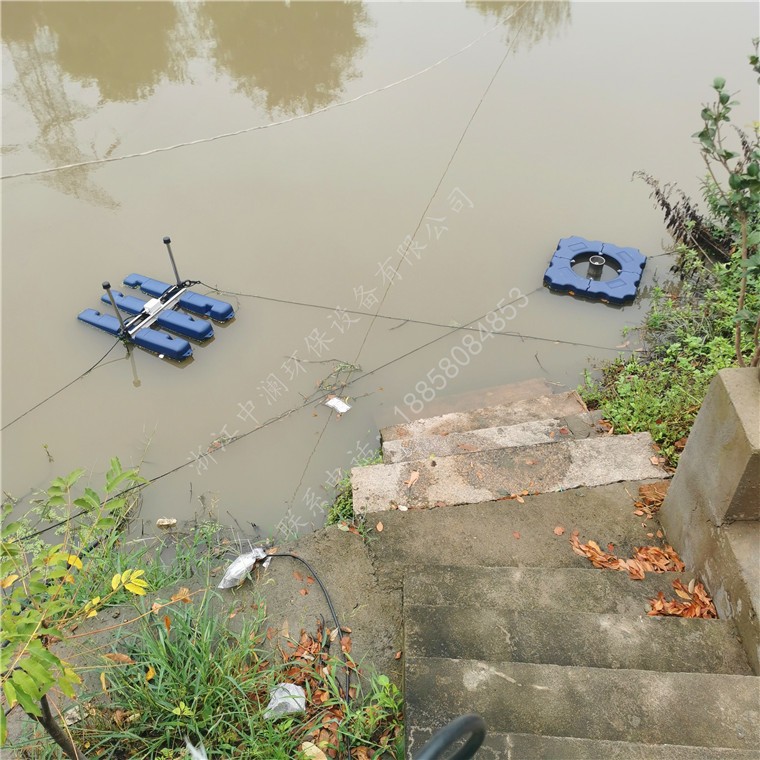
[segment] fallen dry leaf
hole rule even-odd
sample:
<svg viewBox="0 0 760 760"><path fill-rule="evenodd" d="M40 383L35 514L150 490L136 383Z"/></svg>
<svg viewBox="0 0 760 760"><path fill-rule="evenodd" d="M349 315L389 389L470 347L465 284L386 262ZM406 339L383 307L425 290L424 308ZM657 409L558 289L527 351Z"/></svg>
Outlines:
<svg viewBox="0 0 760 760"><path fill-rule="evenodd" d="M683 601L665 599L664 592L658 592L658 596L650 600L650 609L648 616L674 616L690 618L699 618L708 619L717 618L717 611L703 584L692 579L687 588L678 578L672 584L676 593Z"/></svg>
<svg viewBox="0 0 760 760"><path fill-rule="evenodd" d="M301 594L303 596L308 595L309 591L305 588L301 588L300 590L299 588L299 594Z"/></svg>
<svg viewBox="0 0 760 760"><path fill-rule="evenodd" d="M394 656L394 659L398 660L400 659L402 655L402 651L400 650L396 652Z"/></svg>
<svg viewBox="0 0 760 760"><path fill-rule="evenodd" d="M514 531L513 533L513 537L516 539L520 539L520 534L518 531Z"/></svg>
<svg viewBox="0 0 760 760"><path fill-rule="evenodd" d="M376 524L376 529L378 532L382 532L384 530L384 526L382 522L381 521Z"/></svg>
<svg viewBox="0 0 760 760"><path fill-rule="evenodd" d="M596 568L627 571L632 579L643 579L646 572L683 572L684 564L673 548L668 545L661 547L649 546L635 547L633 557L629 559L620 558L610 551L605 553L594 540L589 540L585 545L580 542L577 531L573 531L570 541L572 549L575 553L588 559Z"/></svg>
<svg viewBox="0 0 760 760"><path fill-rule="evenodd" d="M163 620L167 633L170 633L171 629L171 621L168 615L165 615L163 619Z"/></svg>
<svg viewBox="0 0 760 760"><path fill-rule="evenodd" d="M119 653L109 653L102 655L112 661L118 664L135 664L135 660L134 660L129 656L125 654Z"/></svg>
<svg viewBox="0 0 760 760"><path fill-rule="evenodd" d="M304 756L309 760L328 760L327 757L319 747L310 741L304 741L301 746L300 749Z"/></svg>
<svg viewBox="0 0 760 760"><path fill-rule="evenodd" d="M298 570L294 570L293 572L293 576L298 582L302 582L303 580L303 576Z"/></svg>
<svg viewBox="0 0 760 760"><path fill-rule="evenodd" d="M565 532L565 528L559 525L554 528L553 533L558 536L562 536Z"/></svg>
<svg viewBox="0 0 760 760"><path fill-rule="evenodd" d="M190 593L189 589L185 587L181 587L175 594L170 597L171 601L174 602L180 601L184 603L191 603Z"/></svg>
<svg viewBox="0 0 760 760"><path fill-rule="evenodd" d="M152 666L149 666L145 676L145 680L148 681L152 680L155 676L156 671L155 670Z"/></svg>
<svg viewBox="0 0 760 760"><path fill-rule="evenodd" d="M407 485L409 489L416 483L420 476L419 471L415 470L411 472L408 480L404 481L404 485Z"/></svg>

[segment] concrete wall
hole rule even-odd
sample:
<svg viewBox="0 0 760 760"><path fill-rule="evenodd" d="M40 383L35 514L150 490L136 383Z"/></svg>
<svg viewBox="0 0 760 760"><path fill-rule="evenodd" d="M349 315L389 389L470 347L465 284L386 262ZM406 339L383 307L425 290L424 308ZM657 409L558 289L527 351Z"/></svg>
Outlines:
<svg viewBox="0 0 760 760"><path fill-rule="evenodd" d="M760 532L760 376L756 368L722 370L713 380L696 420L660 513L661 521L669 541L679 553L689 569L702 579L712 596L720 617L734 619L754 672L760 676Z"/></svg>

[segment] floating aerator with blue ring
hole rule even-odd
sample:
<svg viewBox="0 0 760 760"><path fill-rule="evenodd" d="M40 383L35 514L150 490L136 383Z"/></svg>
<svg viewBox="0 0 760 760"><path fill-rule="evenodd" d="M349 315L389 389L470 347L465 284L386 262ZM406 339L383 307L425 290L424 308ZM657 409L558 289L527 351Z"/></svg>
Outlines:
<svg viewBox="0 0 760 760"><path fill-rule="evenodd" d="M615 304L628 304L634 301L647 258L637 249L628 247L624 248L598 241L590 241L577 236L561 239L544 275L544 283L550 290ZM589 261L588 276L584 278L573 269L573 265L585 259ZM617 276L608 280L600 280L605 264L617 270Z"/></svg>

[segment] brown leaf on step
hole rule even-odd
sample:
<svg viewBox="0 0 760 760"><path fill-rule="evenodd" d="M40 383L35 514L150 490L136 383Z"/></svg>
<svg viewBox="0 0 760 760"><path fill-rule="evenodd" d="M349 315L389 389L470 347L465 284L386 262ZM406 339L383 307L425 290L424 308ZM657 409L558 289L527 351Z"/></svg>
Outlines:
<svg viewBox="0 0 760 760"><path fill-rule="evenodd" d="M607 546L607 550L609 553L613 553L614 551L615 546L611 541Z"/></svg>
<svg viewBox="0 0 760 760"><path fill-rule="evenodd" d="M315 581L315 579L311 576L307 576L306 579L307 584L313 584Z"/></svg>
<svg viewBox="0 0 760 760"><path fill-rule="evenodd" d="M478 471L477 473L476 471L476 477L480 480L484 479L484 475L482 471Z"/></svg>
<svg viewBox="0 0 760 760"><path fill-rule="evenodd" d="M536 460L535 460L529 459L531 460L525 460L525 463L528 465L535 465L537 464Z"/></svg>
<svg viewBox="0 0 760 760"><path fill-rule="evenodd" d="M648 536L646 537L652 538L654 537L654 533L650 532L646 534Z"/></svg>
<svg viewBox="0 0 760 760"><path fill-rule="evenodd" d="M300 590L299 588L299 594L301 594L303 596L308 595L309 591L305 588L301 588Z"/></svg>
<svg viewBox="0 0 760 760"><path fill-rule="evenodd" d="M657 511L662 504L669 487L671 481L659 482L661 483L646 484L639 487L639 494L640 502L636 506L648 508L653 513Z"/></svg>
<svg viewBox="0 0 760 760"><path fill-rule="evenodd" d="M565 532L565 528L559 525L554 528L553 533L558 536L562 536Z"/></svg>
<svg viewBox="0 0 760 760"><path fill-rule="evenodd" d="M474 445L465 443L461 443L457 445L457 447L465 451L473 452L478 450L478 447Z"/></svg>
<svg viewBox="0 0 760 760"><path fill-rule="evenodd" d="M404 481L404 485L407 485L409 489L416 483L420 476L419 471L415 470L411 472L408 480Z"/></svg>
<svg viewBox="0 0 760 760"><path fill-rule="evenodd" d="M524 503L524 499L518 494L513 494L512 497L513 498L520 503Z"/></svg>
<svg viewBox="0 0 760 760"><path fill-rule="evenodd" d="M569 428L563 426L559 428L559 433L562 435L568 435L571 433L570 432Z"/></svg>
<svg viewBox="0 0 760 760"><path fill-rule="evenodd" d="M551 438L554 438L556 434L556 431L552 430L549 434L550 439Z"/></svg>
<svg viewBox="0 0 760 760"><path fill-rule="evenodd" d="M341 651L347 654L351 653L352 644L351 639L348 635L344 635L341 639Z"/></svg>
<svg viewBox="0 0 760 760"><path fill-rule="evenodd" d="M303 580L303 576L298 570L294 570L293 572L293 576L298 582L302 582Z"/></svg>
<svg viewBox="0 0 760 760"><path fill-rule="evenodd" d="M663 531L658 529L656 532L656 536L661 539L664 537Z"/></svg>
<svg viewBox="0 0 760 760"><path fill-rule="evenodd" d="M638 509L634 511L633 514L638 516L642 516L645 514L642 510Z"/></svg>
<svg viewBox="0 0 760 760"><path fill-rule="evenodd" d="M102 656L118 664L135 664L135 660L134 660L129 656L125 654L119 653L107 653Z"/></svg>
<svg viewBox="0 0 760 760"><path fill-rule="evenodd" d="M402 651L400 650L396 652L394 656L394 659L398 660L400 659L402 655Z"/></svg>
<svg viewBox="0 0 760 760"><path fill-rule="evenodd" d="M701 618L706 619L717 618L717 612L713 603L702 583L696 583L694 578L687 587L677 578L672 584L676 593L683 601L665 599L663 592L659 592L656 598L650 600L650 607L649 616L676 616L690 618Z"/></svg>
<svg viewBox="0 0 760 760"><path fill-rule="evenodd" d="M658 465L660 461L660 458L656 456L652 456L651 458L650 456L650 462L654 465Z"/></svg>
<svg viewBox="0 0 760 760"><path fill-rule="evenodd" d="M520 539L520 534L518 531L514 531L513 533L513 537L516 539Z"/></svg>
<svg viewBox="0 0 760 760"><path fill-rule="evenodd" d="M376 524L376 529L378 532L382 532L384 528L384 526L382 522L381 521Z"/></svg>
<svg viewBox="0 0 760 760"><path fill-rule="evenodd" d="M673 443L675 451L679 452L683 451L685 447L687 442L688 436L685 436Z"/></svg>

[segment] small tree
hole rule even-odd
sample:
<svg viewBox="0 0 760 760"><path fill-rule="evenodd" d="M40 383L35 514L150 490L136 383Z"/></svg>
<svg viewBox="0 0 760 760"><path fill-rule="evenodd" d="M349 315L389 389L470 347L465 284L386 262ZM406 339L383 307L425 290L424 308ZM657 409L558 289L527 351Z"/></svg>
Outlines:
<svg viewBox="0 0 760 760"><path fill-rule="evenodd" d="M70 698L76 698L76 688L82 681L72 666L50 649L54 643L63 642L79 623L98 614L99 610L123 589L135 595L145 595L147 586L140 570L129 569L108 579L99 579L105 588L100 596L90 595L93 578L86 578L88 552L111 531L118 530L131 503L127 493L144 481L134 469L122 470L118 459L111 459L103 498L89 487L75 498L73 489L85 472L81 469L53 480L41 501L43 515L62 511L69 516L64 525L64 541L52 545L44 544L31 551L23 520L5 523L14 504L3 504L3 523L0 532L0 587L3 591L2 600L0 652L0 680L9 711L17 705L42 726L68 757L78 760L86 757L74 744L69 733L53 715L48 695L54 687ZM0 746L7 739L6 710L0 719ZM74 518L83 518L75 528Z"/></svg>
<svg viewBox="0 0 760 760"><path fill-rule="evenodd" d="M715 101L704 106L701 113L704 128L694 135L700 142L702 155L709 177L707 193L714 211L725 223L735 242L735 252L740 256L741 280L737 309L735 331L735 349L737 364L742 367L760 365L760 314L755 315L745 310L745 301L749 282L760 274L760 253L757 248L760 243L760 135L756 124L752 137L732 124L738 143L733 151L727 147L726 125L730 123L731 108L737 104L726 89L725 79L719 77L712 82L716 95ZM757 54L759 40L755 40L755 53L749 59L753 69L760 74L760 60ZM745 328L751 335L749 356L745 357L743 334Z"/></svg>

